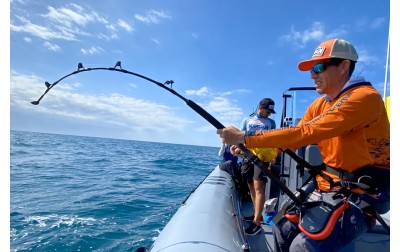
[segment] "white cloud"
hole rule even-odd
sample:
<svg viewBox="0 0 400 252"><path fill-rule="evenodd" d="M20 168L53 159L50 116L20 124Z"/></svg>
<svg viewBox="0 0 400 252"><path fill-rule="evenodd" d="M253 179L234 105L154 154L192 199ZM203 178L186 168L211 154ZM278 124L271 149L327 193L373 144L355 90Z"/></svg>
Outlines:
<svg viewBox="0 0 400 252"><path fill-rule="evenodd" d="M304 48L307 43L317 41L315 42L320 42L326 39L335 37L339 37L347 33L345 29L341 27L334 29L329 33L326 32L326 27L320 21L316 21L312 23L311 27L306 29L302 31L296 31L294 25L292 25L290 33L282 36L280 39L284 41L292 44L299 48Z"/></svg>
<svg viewBox="0 0 400 252"><path fill-rule="evenodd" d="M134 17L139 21L148 24L157 24L159 23L161 19L171 19L171 17L169 15L162 11L151 10L146 12L146 15L142 16L144 15L135 14Z"/></svg>
<svg viewBox="0 0 400 252"><path fill-rule="evenodd" d="M186 90L185 93L187 95L192 95L199 96L203 97L208 95L209 93L209 91L207 87L203 87L198 90Z"/></svg>
<svg viewBox="0 0 400 252"><path fill-rule="evenodd" d="M293 25L291 29L290 33L281 37L281 39L292 44L295 44L297 47L304 48L305 44L310 41L316 41L314 40L320 41L325 37L324 32L325 28L323 24L320 22L313 22L312 27L304 30L305 31L296 31Z"/></svg>
<svg viewBox="0 0 400 252"><path fill-rule="evenodd" d="M372 29L376 29L380 27L384 24L385 20L385 18L381 17L377 17L379 18L375 18L372 22L371 27Z"/></svg>
<svg viewBox="0 0 400 252"><path fill-rule="evenodd" d="M192 32L191 34L192 38L196 39L200 38L199 37L198 33Z"/></svg>
<svg viewBox="0 0 400 252"><path fill-rule="evenodd" d="M17 25L13 22L11 22L10 27L11 31L18 32L25 32L45 40L59 39L72 41L77 39L75 35L76 34L71 33L66 30L62 31L58 30L54 30L51 28L39 25L34 24L25 18L20 16L16 16L17 19L22 23L21 25Z"/></svg>
<svg viewBox="0 0 400 252"><path fill-rule="evenodd" d="M98 47L92 47L88 49L83 49L82 47L81 52L85 55L101 54L105 52L103 48L96 46Z"/></svg>
<svg viewBox="0 0 400 252"><path fill-rule="evenodd" d="M109 30L114 32L118 30L117 29L114 24L107 24L105 27Z"/></svg>
<svg viewBox="0 0 400 252"><path fill-rule="evenodd" d="M50 6L47 7L47 13L39 15L40 18L30 16L23 12L13 15L18 11L12 12L10 24L10 30L14 32L24 32L44 40L49 41L57 39L59 40L76 41L81 40L82 36L86 37L94 35L107 40L118 38L118 31L117 27L129 32L134 31L133 27L123 20L119 19L115 25L111 23L104 17L94 11L88 11L84 8L75 4L69 4L63 7L57 8ZM93 29L93 25L97 25L95 29Z"/></svg>
<svg viewBox="0 0 400 252"><path fill-rule="evenodd" d="M133 32L134 31L133 27L126 22L126 21L119 19L118 21L118 25L125 30L129 32Z"/></svg>
<svg viewBox="0 0 400 252"><path fill-rule="evenodd" d="M58 45L51 43L47 41L42 44L51 51L52 51L56 52L61 50L61 49Z"/></svg>
<svg viewBox="0 0 400 252"><path fill-rule="evenodd" d="M26 0L12 0L10 1L11 5L13 3L19 3L24 5L25 3L26 5Z"/></svg>
<svg viewBox="0 0 400 252"><path fill-rule="evenodd" d="M360 31L364 32L369 29L377 29L381 27L385 24L385 20L386 21L384 17L379 17L372 19L372 20L365 16L358 19L355 24L355 28Z"/></svg>
<svg viewBox="0 0 400 252"><path fill-rule="evenodd" d="M376 64L380 63L380 62L379 58L374 55L370 54L367 50L363 49L362 49L357 50L357 51L359 58L358 57L358 62L363 62L361 63L371 65Z"/></svg>
<svg viewBox="0 0 400 252"><path fill-rule="evenodd" d="M230 99L229 96L235 95L243 93L248 93L252 91L245 89L238 89L225 92L218 94L211 93L207 87L203 87L197 90L186 90L185 93L187 95L193 95L209 99L200 104L201 106L218 120L221 120L222 123L228 125L239 125L243 117L243 112L237 101L234 99ZM210 125L208 126L198 130L200 131L207 131L215 129Z"/></svg>
<svg viewBox="0 0 400 252"><path fill-rule="evenodd" d="M102 39L111 40L118 39L119 37L117 33L113 32L109 35L107 35L103 33L100 33L98 36L98 38Z"/></svg>
<svg viewBox="0 0 400 252"><path fill-rule="evenodd" d="M106 19L102 17L97 13L93 11L90 13L84 13L85 9L80 6L75 4L70 4L71 8L63 7L56 9L48 5L48 13L41 16L50 19L48 20L64 25L62 26L73 27L77 25L82 27L87 25L89 23L99 22L104 24L108 23Z"/></svg>
<svg viewBox="0 0 400 252"><path fill-rule="evenodd" d="M206 106L207 110L210 111L214 112L219 120L225 124L230 125L235 125L239 126L240 123L243 117L243 113L242 109L238 106L235 100L230 100L230 99L226 97L216 96L218 97L213 97L213 98Z"/></svg>
<svg viewBox="0 0 400 252"><path fill-rule="evenodd" d="M224 96L229 96L239 94L251 93L253 91L246 89L234 89L236 90L231 90L223 93L219 95Z"/></svg>
<svg viewBox="0 0 400 252"><path fill-rule="evenodd" d="M128 85L133 88L137 88L137 85L133 83L129 83Z"/></svg>

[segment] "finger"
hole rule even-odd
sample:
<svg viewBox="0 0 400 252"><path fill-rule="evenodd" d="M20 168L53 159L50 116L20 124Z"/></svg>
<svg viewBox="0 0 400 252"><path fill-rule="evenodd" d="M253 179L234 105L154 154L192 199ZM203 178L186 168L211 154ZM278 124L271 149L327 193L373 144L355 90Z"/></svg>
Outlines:
<svg viewBox="0 0 400 252"><path fill-rule="evenodd" d="M234 150L235 154L236 155L240 155L241 154L241 150L240 149L236 149Z"/></svg>

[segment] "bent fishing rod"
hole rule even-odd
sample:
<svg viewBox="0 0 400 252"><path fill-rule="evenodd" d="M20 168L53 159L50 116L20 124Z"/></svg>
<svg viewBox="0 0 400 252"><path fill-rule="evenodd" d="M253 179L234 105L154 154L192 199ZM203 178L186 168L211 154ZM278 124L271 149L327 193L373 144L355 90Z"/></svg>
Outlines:
<svg viewBox="0 0 400 252"><path fill-rule="evenodd" d="M107 67L85 68L82 63L78 63L78 69L62 77L53 83L45 82L46 89L39 99L31 102L34 105L39 105L40 102L44 97L53 87L66 78L73 75L84 72L99 70L112 71L133 75L146 80L153 83L162 88L168 91L181 99L191 108L197 113L211 124L217 129L222 129L226 127L205 110L197 104L189 99L184 97L174 90L172 88L173 81L169 80L164 83L161 83L143 75L136 73L123 69L121 65L121 61L118 61L114 67ZM264 170L269 177L294 201L297 206L301 206L302 202L296 196L275 174L270 171L264 162L259 159L246 148L243 144L237 145L247 158L253 163Z"/></svg>

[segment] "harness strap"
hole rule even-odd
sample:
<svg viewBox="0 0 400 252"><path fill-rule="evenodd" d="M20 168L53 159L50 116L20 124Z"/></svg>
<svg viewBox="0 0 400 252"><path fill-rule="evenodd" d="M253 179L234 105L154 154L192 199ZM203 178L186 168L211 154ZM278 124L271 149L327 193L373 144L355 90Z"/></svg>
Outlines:
<svg viewBox="0 0 400 252"><path fill-rule="evenodd" d="M339 168L335 168L327 165L325 165L325 171L326 171L337 176L341 179L350 181L354 178L354 174L352 173Z"/></svg>
<svg viewBox="0 0 400 252"><path fill-rule="evenodd" d="M334 197L340 197L341 195L346 198L353 192L360 194L365 193L370 193L369 190L375 190L374 186L370 186L364 183L360 183L360 179L358 178L358 182L352 182L352 180L357 179L357 174L340 169L328 166L323 163L317 166L312 165L297 155L289 149L285 149L285 150L281 148L282 151L286 153L291 157L298 163L300 167L305 167L309 168L310 175L314 177L317 175L319 175L327 181L330 185L330 190L335 186L339 186L341 187L337 193ZM369 215L379 221L382 226L389 235L390 233L390 228L373 206L361 199L361 202L357 205L361 208L365 215ZM296 218L293 218L293 212L287 212L287 204L286 207L282 207L278 214L274 217L274 223L277 223L284 216L290 220L296 221ZM321 171L326 171L331 174L335 175L339 177L341 181L339 182L334 182L332 178L326 174ZM308 181L312 178L310 177L307 181ZM374 196L370 194L370 196Z"/></svg>
<svg viewBox="0 0 400 252"><path fill-rule="evenodd" d="M302 158L295 154L292 150L288 149L284 149L286 150L282 150L286 153L291 157L299 164L302 166L310 169L310 174L314 177L317 175L319 175L325 179L330 185L330 189L332 189L335 185L335 184L332 178L322 172L323 169L325 169L325 164L323 163L317 166L314 166L310 164Z"/></svg>
<svg viewBox="0 0 400 252"><path fill-rule="evenodd" d="M339 168L330 167L323 163L317 166L312 165L296 154L292 150L288 149L282 150L296 161L300 166L305 167L310 169L309 171L312 176L320 175L322 178L328 182L330 186L330 190L337 186L344 187L342 186L348 187L352 189L360 189L364 191L368 191L371 187L363 183L355 182L350 182L354 178L354 174ZM340 182L336 182L328 175L321 171L326 171L339 177L342 181Z"/></svg>
<svg viewBox="0 0 400 252"><path fill-rule="evenodd" d="M337 186L346 187L350 189L360 189L363 191L368 192L371 188L370 186L364 183L356 182L352 182L352 181L355 177L354 173L350 172L344 170L339 168L336 168L326 165L322 166L318 166L331 174L338 176L341 180L342 181L333 183L333 186ZM333 187L329 188L332 189L332 188Z"/></svg>
<svg viewBox="0 0 400 252"><path fill-rule="evenodd" d="M389 225L385 222L381 216L375 209L375 208L368 203L363 200L362 199L360 203L358 206L362 209L365 214L369 214L370 215L380 222L380 223L387 232L389 235L390 233L390 229Z"/></svg>

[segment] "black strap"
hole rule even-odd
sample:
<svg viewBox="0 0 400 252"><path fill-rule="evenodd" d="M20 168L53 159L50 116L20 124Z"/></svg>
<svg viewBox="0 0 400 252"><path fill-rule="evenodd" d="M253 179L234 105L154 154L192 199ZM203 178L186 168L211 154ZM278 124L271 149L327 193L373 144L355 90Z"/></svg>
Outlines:
<svg viewBox="0 0 400 252"><path fill-rule="evenodd" d="M352 173L339 168L332 167L327 165L325 165L325 171L329 172L330 173L338 176L339 178L350 181L354 178L354 174Z"/></svg>
<svg viewBox="0 0 400 252"><path fill-rule="evenodd" d="M360 204L357 205L364 211L362 212L369 214L377 220L379 221L379 222L387 232L389 235L390 233L390 228L387 224L383 219L380 214L376 211L374 207L365 201L363 200L361 200Z"/></svg>
<svg viewBox="0 0 400 252"><path fill-rule="evenodd" d="M299 164L310 169L310 174L313 176L319 175L323 177L330 185L330 189L336 186L342 186L338 193L342 193L346 194L345 197L348 197L350 192L349 189L358 188L362 189L367 192L371 187L366 184L348 181L340 182L335 183L331 177L330 177L321 171L325 170L330 173L337 175L342 179L353 179L354 174L343 170L327 166L323 163L317 166L312 165L297 155L290 149L281 150L286 153L291 157ZM390 235L390 228L383 219L373 206L362 200L359 206L365 212L370 214L377 220L378 220L388 233Z"/></svg>
<svg viewBox="0 0 400 252"><path fill-rule="evenodd" d="M284 149L286 150L281 149L282 151L286 153L295 160L298 164L302 166L310 169L310 174L314 177L317 175L319 175L327 181L330 185L330 189L332 189L335 185L333 179L321 171L325 169L325 164L323 163L317 166L312 165L296 154L291 150L289 149Z"/></svg>
<svg viewBox="0 0 400 252"><path fill-rule="evenodd" d="M344 186L353 189L358 188L368 192L371 188L367 185L363 183L353 182L349 181L354 178L354 174L341 169L336 168L328 166L323 163L316 166L309 163L289 149L284 149L286 150L280 149L286 153L296 161L300 166L305 167L310 169L309 172L311 176L316 177L314 176L319 175L330 184L330 190L337 186L343 187ZM331 177L321 171L326 171L332 174L336 175L342 180L350 180L348 181L335 182Z"/></svg>

